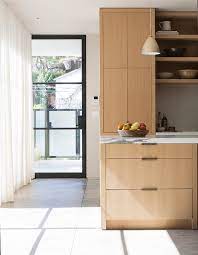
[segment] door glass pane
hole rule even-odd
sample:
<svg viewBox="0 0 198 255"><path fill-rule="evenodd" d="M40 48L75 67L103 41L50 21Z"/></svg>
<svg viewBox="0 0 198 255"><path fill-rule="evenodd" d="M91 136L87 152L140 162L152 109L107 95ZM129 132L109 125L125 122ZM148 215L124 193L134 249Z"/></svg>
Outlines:
<svg viewBox="0 0 198 255"><path fill-rule="evenodd" d="M82 109L82 85L80 84L36 84L35 86L34 84L33 95L33 100L34 110L43 109Z"/></svg>
<svg viewBox="0 0 198 255"><path fill-rule="evenodd" d="M35 159L38 160L42 157L46 156L45 155L45 130L35 130Z"/></svg>
<svg viewBox="0 0 198 255"><path fill-rule="evenodd" d="M36 128L45 128L45 126L46 120L45 122L46 116L46 111L42 110L34 110L34 123Z"/></svg>
<svg viewBox="0 0 198 255"><path fill-rule="evenodd" d="M48 82L52 83L63 82L82 82L82 43L81 39L63 39L49 40L45 40L39 39L41 40L33 40L32 44L33 66L32 71L33 83L41 82Z"/></svg>
<svg viewBox="0 0 198 255"><path fill-rule="evenodd" d="M49 111L49 117L50 127L55 128L76 128L77 122L78 110L66 110L62 111Z"/></svg>
<svg viewBox="0 0 198 255"><path fill-rule="evenodd" d="M70 159L79 159L80 157L80 148L82 141L82 139L80 135L79 136L80 130L50 130L50 136L49 140L50 142L49 146L50 150L50 156L62 157Z"/></svg>
<svg viewBox="0 0 198 255"><path fill-rule="evenodd" d="M55 93L56 99L55 97L56 103L56 109L82 109L82 85L80 84L56 84L56 89Z"/></svg>

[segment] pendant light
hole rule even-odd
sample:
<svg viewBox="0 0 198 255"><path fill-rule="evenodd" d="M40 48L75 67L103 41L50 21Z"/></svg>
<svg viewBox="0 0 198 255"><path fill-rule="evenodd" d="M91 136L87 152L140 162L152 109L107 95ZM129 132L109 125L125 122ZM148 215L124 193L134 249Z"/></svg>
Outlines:
<svg viewBox="0 0 198 255"><path fill-rule="evenodd" d="M152 9L150 9L150 34L147 39L146 39L142 48L142 52L141 50L142 55L148 55L152 56L154 55L158 55L160 54L160 50L157 42L153 36L152 35Z"/></svg>

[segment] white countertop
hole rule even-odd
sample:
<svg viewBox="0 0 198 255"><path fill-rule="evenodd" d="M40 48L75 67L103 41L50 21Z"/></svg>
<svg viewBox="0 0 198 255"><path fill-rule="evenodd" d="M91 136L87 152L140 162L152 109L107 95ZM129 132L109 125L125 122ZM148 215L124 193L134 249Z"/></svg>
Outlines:
<svg viewBox="0 0 198 255"><path fill-rule="evenodd" d="M105 144L119 144L138 143L160 143L183 143L198 144L198 132L179 132L175 133L156 133L156 135L154 136L146 136L145 138L135 137L120 137L119 135L105 136L101 136L100 139L100 143Z"/></svg>

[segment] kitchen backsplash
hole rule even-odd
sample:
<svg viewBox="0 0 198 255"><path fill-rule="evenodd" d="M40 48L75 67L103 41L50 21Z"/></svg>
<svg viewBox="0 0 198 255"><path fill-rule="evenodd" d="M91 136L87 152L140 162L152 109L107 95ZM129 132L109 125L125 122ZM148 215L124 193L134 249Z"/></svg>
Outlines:
<svg viewBox="0 0 198 255"><path fill-rule="evenodd" d="M178 86L168 85L166 86L157 86L156 92L157 96L156 95L157 112L166 113L167 119L168 117L169 126L175 126L177 131L198 131L198 87L195 85L186 85Z"/></svg>

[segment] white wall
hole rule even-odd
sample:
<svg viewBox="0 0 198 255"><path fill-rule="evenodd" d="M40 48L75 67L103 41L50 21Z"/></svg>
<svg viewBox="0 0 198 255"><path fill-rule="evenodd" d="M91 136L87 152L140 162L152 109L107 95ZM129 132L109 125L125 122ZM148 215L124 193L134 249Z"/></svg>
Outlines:
<svg viewBox="0 0 198 255"><path fill-rule="evenodd" d="M99 178L99 106L94 106L93 101L93 96L99 96L99 35L91 35L87 35L87 178Z"/></svg>

